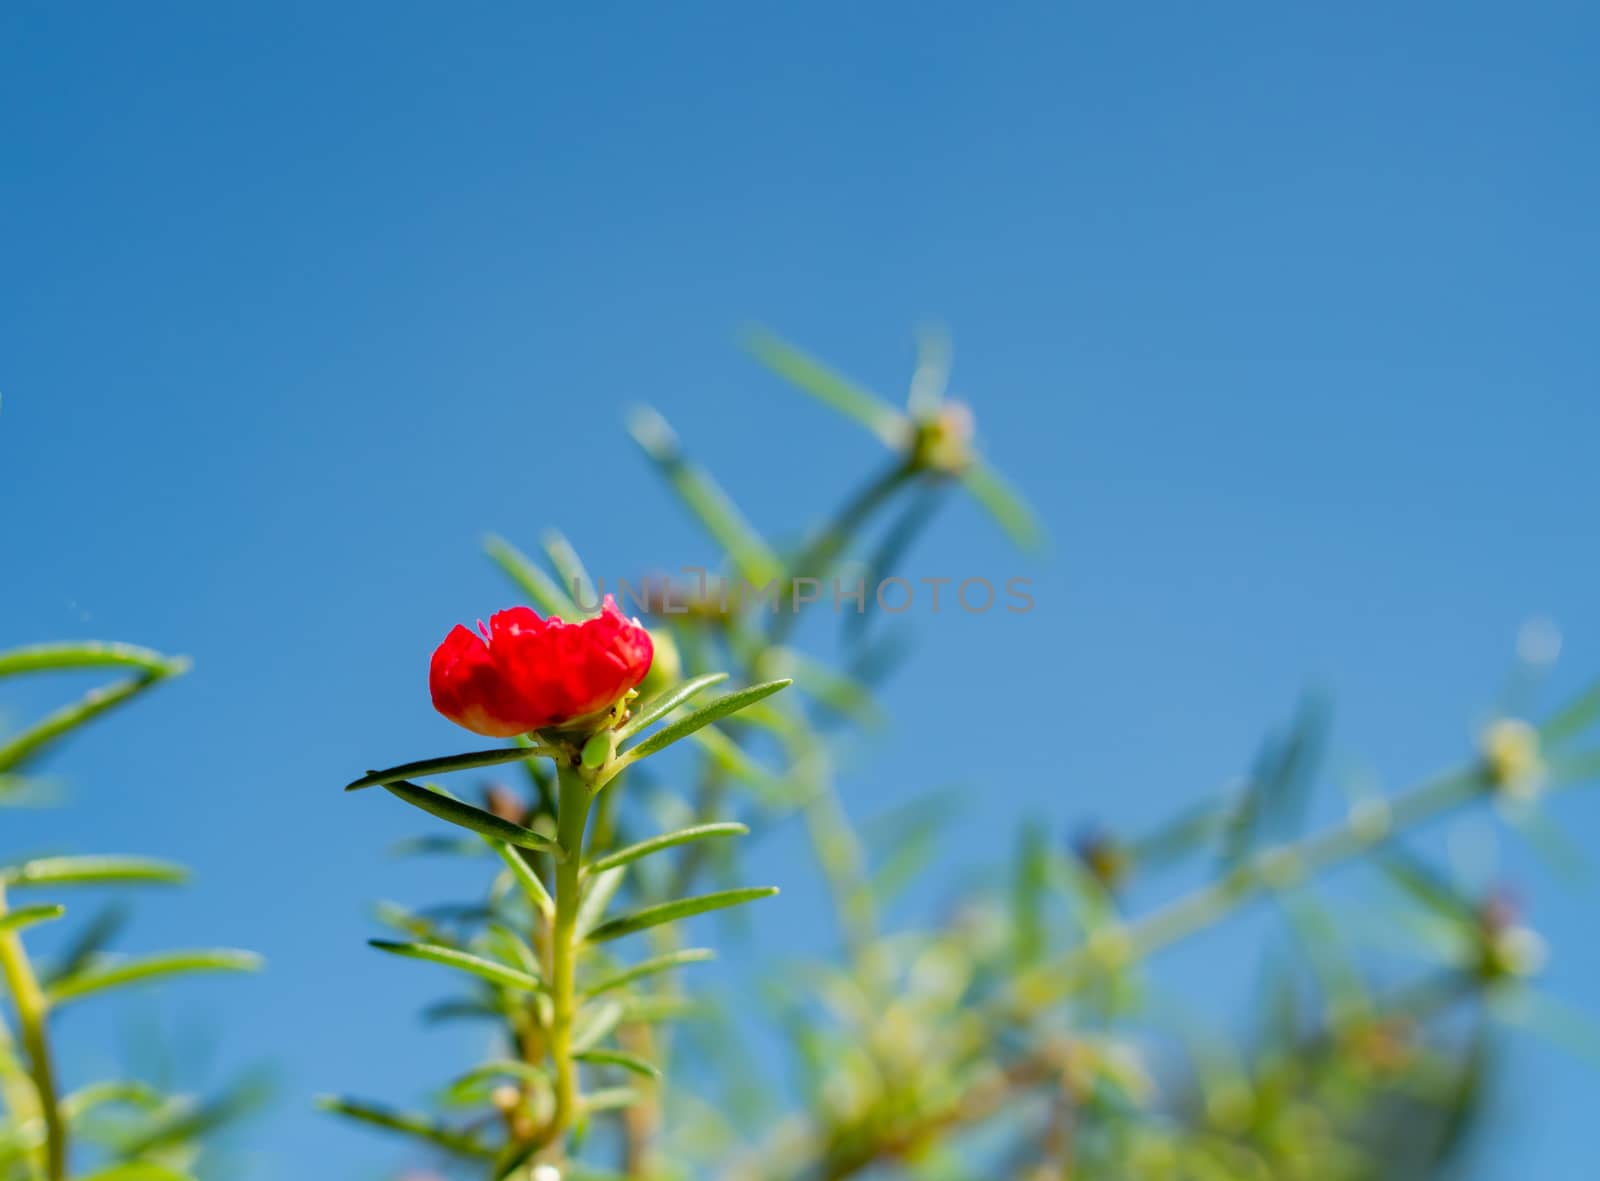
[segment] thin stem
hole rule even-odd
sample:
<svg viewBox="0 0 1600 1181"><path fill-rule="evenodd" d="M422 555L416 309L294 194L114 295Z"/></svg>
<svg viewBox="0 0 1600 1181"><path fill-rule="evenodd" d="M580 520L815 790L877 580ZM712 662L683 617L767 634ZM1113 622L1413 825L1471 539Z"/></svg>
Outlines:
<svg viewBox="0 0 1600 1181"><path fill-rule="evenodd" d="M19 933L13 930L0 933L0 969L15 1004L21 1040L28 1059L29 1071L46 1131L46 1175L49 1181L64 1181L66 1174L67 1142L66 1128L59 1106L51 1053L46 1026L49 1008L48 1001L39 985ZM0 917L6 913L4 889L0 886Z"/></svg>
<svg viewBox="0 0 1600 1181"><path fill-rule="evenodd" d="M541 1147L555 1142L571 1123L576 1113L578 1098L577 1066L572 1054L572 1033L576 1010L576 922L580 900L584 832L592 799L590 784L579 768L559 765L558 842L567 855L556 867L555 914L551 937L550 972L552 1011L549 1051L555 1074L555 1102L551 1118L540 1136Z"/></svg>

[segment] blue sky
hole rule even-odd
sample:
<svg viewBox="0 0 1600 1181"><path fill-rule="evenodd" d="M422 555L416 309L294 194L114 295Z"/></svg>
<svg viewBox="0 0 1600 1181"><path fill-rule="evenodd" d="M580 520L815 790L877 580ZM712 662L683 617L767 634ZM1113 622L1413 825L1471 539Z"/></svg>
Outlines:
<svg viewBox="0 0 1600 1181"><path fill-rule="evenodd" d="M226 1062L277 1061L285 1099L258 1135L261 1171L378 1178L391 1148L308 1111L306 1095L339 1089L413 1100L475 1047L409 1023L439 981L367 951L369 898L427 899L446 878L381 855L417 823L380 799L339 795L351 771L460 744L424 696L425 655L449 626L507 601L477 547L490 528L529 543L555 523L605 572L699 562L707 548L652 481L618 428L625 404L656 404L764 529L791 534L873 461L872 445L761 373L733 344L741 323L763 320L890 393L904 388L917 323L945 322L989 453L1034 500L1054 539L1044 559L1020 559L961 503L918 553L919 572L1033 577L1039 606L1027 616L920 617L921 657L886 696L897 724L845 787L863 817L938 782L981 783L953 861L997 864L1020 817L1139 824L1228 779L1307 685L1336 702L1335 764L1400 784L1459 754L1501 683L1522 620L1548 615L1567 637L1556 689L1600 672L1600 562L1594 551L1598 222L1596 15L1585 5L596 5L562 11L407 4L74 6L19 3L0 11L0 394L0 643L83 636L129 639L194 656L194 674L84 740L56 767L73 785L72 809L10 821L8 845L143 850L195 864L202 888L144 901L135 946L234 941L268 953L268 975L183 988L167 1008L214 1034ZM1595 1076L1551 1048L1518 1043L1485 1175L1572 1176ZM1503 855L1556 947L1549 985L1574 1001L1600 995L1589 886L1561 887L1511 847ZM826 946L821 903L796 841L778 840L771 860L798 943ZM952 761L931 739L978 717L1029 724L1044 712L1049 738ZM1558 818L1581 841L1598 830L1593 796L1558 800ZM1218 996L1231 984L1226 954L1195 959ZM90 1025L68 1032L85 1072L97 1062Z"/></svg>

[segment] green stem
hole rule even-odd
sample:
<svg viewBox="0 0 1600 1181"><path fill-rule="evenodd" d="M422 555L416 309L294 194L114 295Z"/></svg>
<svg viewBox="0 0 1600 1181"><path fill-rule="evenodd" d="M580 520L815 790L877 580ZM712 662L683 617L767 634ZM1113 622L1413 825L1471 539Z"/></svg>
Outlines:
<svg viewBox="0 0 1600 1181"><path fill-rule="evenodd" d="M49 1009L48 1001L39 985L19 933L13 930L0 933L0 971L12 996L17 1014L20 1037L28 1059L29 1071L46 1131L46 1175L49 1181L64 1181L66 1174L67 1140L65 1124L60 1111L46 1023ZM0 917L6 913L5 893L0 887Z"/></svg>
<svg viewBox="0 0 1600 1181"><path fill-rule="evenodd" d="M555 1074L555 1103L552 1116L542 1135L541 1144L551 1144L566 1130L575 1116L578 1099L577 1066L572 1054L572 1033L576 1010L576 922L580 900L584 834L592 797L590 783L579 768L559 766L558 840L566 856L556 865L555 897L556 911L552 929L550 975L552 1010L549 1050Z"/></svg>

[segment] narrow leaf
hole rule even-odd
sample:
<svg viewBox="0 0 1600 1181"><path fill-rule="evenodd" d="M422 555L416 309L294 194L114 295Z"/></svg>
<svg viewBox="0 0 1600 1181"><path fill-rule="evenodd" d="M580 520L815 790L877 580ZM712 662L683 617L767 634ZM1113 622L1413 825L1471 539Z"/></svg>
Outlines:
<svg viewBox="0 0 1600 1181"><path fill-rule="evenodd" d="M166 677L147 673L107 686L92 690L77 701L61 708L0 745L0 774L22 769L72 731L160 683Z"/></svg>
<svg viewBox="0 0 1600 1181"><path fill-rule="evenodd" d="M441 819L489 838L521 847L549 853L559 860L565 857L556 841L440 792L402 780L384 784L385 789L399 798Z"/></svg>
<svg viewBox="0 0 1600 1181"><path fill-rule="evenodd" d="M487 556L547 615L554 615L570 621L581 617L577 607L565 590L541 568L515 547L500 537L492 535L485 540L484 547Z"/></svg>
<svg viewBox="0 0 1600 1181"><path fill-rule="evenodd" d="M515 847L505 842L485 837L487 844L497 853L510 869L512 874L536 909L547 917L553 917L555 910L554 901L540 877Z"/></svg>
<svg viewBox="0 0 1600 1181"><path fill-rule="evenodd" d="M438 944L415 942L398 942L374 939L368 941L370 946L395 955L435 963L465 972L500 986L528 992L538 991L541 987L540 981L528 973L470 953Z"/></svg>
<svg viewBox="0 0 1600 1181"><path fill-rule="evenodd" d="M981 463L975 463L962 473L961 482L987 512L992 516L1015 545L1024 550L1036 550L1042 545L1043 535L1031 511L1018 493L993 469Z"/></svg>
<svg viewBox="0 0 1600 1181"><path fill-rule="evenodd" d="M616 1066L635 1074L649 1078L659 1078L661 1073L657 1067L642 1058L622 1051L607 1049L590 1049L573 1055L579 1060L590 1064Z"/></svg>
<svg viewBox="0 0 1600 1181"><path fill-rule="evenodd" d="M1577 736L1600 719L1600 681L1580 694L1539 727L1540 743L1547 745L1558 745Z"/></svg>
<svg viewBox="0 0 1600 1181"><path fill-rule="evenodd" d="M642 1096L633 1088L619 1087L600 1089L586 1094L582 1100L585 1111L595 1112L621 1109L638 1103Z"/></svg>
<svg viewBox="0 0 1600 1181"><path fill-rule="evenodd" d="M581 1053L594 1047L615 1029L623 1017L625 1010L622 1004L612 1001L608 1001L595 1006L586 1008L575 1025L572 1034L572 1048L575 1053Z"/></svg>
<svg viewBox="0 0 1600 1181"><path fill-rule="evenodd" d="M161 1164L150 1162L131 1162L107 1167L81 1177L78 1181L195 1181L194 1175Z"/></svg>
<svg viewBox="0 0 1600 1181"><path fill-rule="evenodd" d="M144 857L112 855L90 855L41 858L0 869L0 883L8 887L21 887L37 885L88 884L92 885L149 883L178 884L188 880L189 870L173 863Z"/></svg>
<svg viewBox="0 0 1600 1181"><path fill-rule="evenodd" d="M569 540L556 530L547 530L542 537L543 548L560 577L563 590L580 610L586 605L592 605L591 609L599 609L600 598L588 573Z"/></svg>
<svg viewBox="0 0 1600 1181"><path fill-rule="evenodd" d="M657 721L708 687L726 680L728 674L723 672L705 674L691 679L661 693L639 707L617 731L618 743L624 741Z"/></svg>
<svg viewBox="0 0 1600 1181"><path fill-rule="evenodd" d="M547 1072L541 1067L520 1060L505 1059L487 1062L461 1075L450 1083L443 1094L447 1102L461 1103L480 1099L486 1084L501 1079L512 1079L541 1091L550 1089L550 1081Z"/></svg>
<svg viewBox="0 0 1600 1181"><path fill-rule="evenodd" d="M386 785L408 779L521 761L543 753L543 748L503 747L416 761L395 766L383 771L372 771L347 785L345 791L353 791L372 786Z"/></svg>
<svg viewBox="0 0 1600 1181"><path fill-rule="evenodd" d="M598 873L621 866L660 850L711 837L745 835L750 831L745 824L734 822L719 822L688 827L659 835L615 851L592 862L588 868L591 872Z"/></svg>
<svg viewBox="0 0 1600 1181"><path fill-rule="evenodd" d="M99 1107L116 1104L135 1107L148 1111L159 1107L166 1098L162 1093L144 1082L133 1080L117 1080L90 1084L66 1096L61 1103L62 1114L70 1122Z"/></svg>
<svg viewBox="0 0 1600 1181"><path fill-rule="evenodd" d="M791 684L792 680L785 678L752 686L718 697L700 708L655 732L624 753L626 760L631 762L651 755L707 725L732 714L779 691Z"/></svg>
<svg viewBox="0 0 1600 1181"><path fill-rule="evenodd" d="M864 426L888 446L895 448L904 446L910 430L906 417L884 400L768 331L757 328L746 332L745 346L766 367L829 407Z"/></svg>
<svg viewBox="0 0 1600 1181"><path fill-rule="evenodd" d="M575 927L579 939L583 938L586 933L600 924L625 875L625 870L619 867L597 873L590 877L576 916Z"/></svg>
<svg viewBox="0 0 1600 1181"><path fill-rule="evenodd" d="M638 980L693 963L707 962L715 959L715 951L704 948L691 948L668 953L645 960L620 971L585 989L585 995L592 997L624 987Z"/></svg>
<svg viewBox="0 0 1600 1181"><path fill-rule="evenodd" d="M470 1158L490 1158L493 1152L471 1135L442 1125L419 1113L403 1112L336 1096L321 1096L317 1101L318 1108L376 1127L417 1138L454 1154Z"/></svg>
<svg viewBox="0 0 1600 1181"><path fill-rule="evenodd" d="M110 667L129 667L161 677L179 675L189 668L188 659L168 657L151 649L120 643L93 642L69 642L33 645L0 652L0 677L28 673Z"/></svg>
<svg viewBox="0 0 1600 1181"><path fill-rule="evenodd" d="M652 927L684 918L776 895L778 891L776 887L758 887L733 889L659 904L601 924L588 934L588 942L595 943L609 941Z"/></svg>
<svg viewBox="0 0 1600 1181"><path fill-rule="evenodd" d="M65 914L65 907L58 904L43 904L19 908L0 915L0 933L18 931L38 923L58 918Z"/></svg>
<svg viewBox="0 0 1600 1181"><path fill-rule="evenodd" d="M660 414L648 407L636 407L629 415L627 426L632 435L679 498L726 553L738 573L750 585L760 588L779 575L782 563L709 475L685 459L674 432Z"/></svg>
<svg viewBox="0 0 1600 1181"><path fill-rule="evenodd" d="M123 985L183 974L220 971L253 972L261 968L264 960L252 952L230 949L208 949L161 953L127 959L107 965L94 965L82 972L55 982L48 990L53 1003L76 999Z"/></svg>

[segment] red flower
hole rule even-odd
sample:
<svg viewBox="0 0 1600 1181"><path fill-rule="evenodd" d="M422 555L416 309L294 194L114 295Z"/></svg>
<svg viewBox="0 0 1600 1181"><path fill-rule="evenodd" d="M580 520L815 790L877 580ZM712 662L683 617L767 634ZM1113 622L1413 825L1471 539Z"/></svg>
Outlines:
<svg viewBox="0 0 1600 1181"><path fill-rule="evenodd" d="M429 670L432 702L441 714L473 732L492 737L509 737L573 722L608 708L643 679L651 664L654 649L647 630L623 616L610 595L606 595L599 616L571 624L556 617L542 618L529 607L515 607L492 615L487 628L480 622L478 635L458 624L434 652Z"/></svg>

